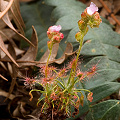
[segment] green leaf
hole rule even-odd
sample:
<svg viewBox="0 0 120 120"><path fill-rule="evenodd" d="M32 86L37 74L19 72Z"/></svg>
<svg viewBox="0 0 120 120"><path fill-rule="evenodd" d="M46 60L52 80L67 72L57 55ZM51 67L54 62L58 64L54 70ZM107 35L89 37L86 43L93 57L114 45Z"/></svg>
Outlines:
<svg viewBox="0 0 120 120"><path fill-rule="evenodd" d="M96 73L90 80L86 81L84 81L84 86L86 89L90 89L95 87L106 82L110 82L115 81L119 78L120 78L120 64L117 62L109 60L108 57L104 56L105 57L101 56L98 56L100 57L95 57L89 61L88 60L86 65L85 63L82 67L83 72L84 71L88 71L93 65L97 65L97 69Z"/></svg>
<svg viewBox="0 0 120 120"><path fill-rule="evenodd" d="M116 82L108 82L104 83L92 89L90 89L92 93L93 91L93 100L91 104L97 102L106 97L112 94L113 93L114 93L118 90L120 89L120 84Z"/></svg>
<svg viewBox="0 0 120 120"><path fill-rule="evenodd" d="M77 10L78 11L79 11L77 14L80 18L80 13L82 13L83 12L83 8L82 8L79 6L78 5L76 6L71 3L72 4L61 4L61 5L56 7L52 12L52 18L57 20L58 19L64 16L72 14L71 15L74 13L75 15ZM72 6L72 10L71 8ZM67 12L66 10L67 8ZM84 8L85 10L85 7ZM70 21L70 20L69 19L69 21ZM75 22L75 21L74 20L74 22Z"/></svg>
<svg viewBox="0 0 120 120"><path fill-rule="evenodd" d="M44 0L45 2L45 4L53 6L57 6L66 5L70 6L68 5L78 6L76 7L80 6L78 7L83 7L85 10L86 5L78 1L72 0L67 0L69 1L63 0Z"/></svg>
<svg viewBox="0 0 120 120"><path fill-rule="evenodd" d="M93 56L102 55L106 56L110 59L115 61L120 62L120 50L117 48L111 45L100 43L100 41L92 40L90 41L92 42L89 42L85 43L82 49L81 53L82 55Z"/></svg>
<svg viewBox="0 0 120 120"><path fill-rule="evenodd" d="M98 105L93 105L91 108L94 113L93 118L94 116L94 120L119 120L120 116L120 101L118 100L108 100L103 102L96 104Z"/></svg>
<svg viewBox="0 0 120 120"><path fill-rule="evenodd" d="M86 58L87 62L85 64L83 69L88 70L89 67L90 69L93 65L97 65L97 70L106 69L113 69L120 70L120 64L117 62L113 61L107 58L109 57L105 56L96 56L98 57L94 57L90 60L88 61Z"/></svg>
<svg viewBox="0 0 120 120"><path fill-rule="evenodd" d="M84 36L84 41L89 40L94 40L98 41L103 44L116 45L114 46L119 45L120 45L120 35L113 31L111 27L107 24L103 22L102 22L99 27L100 28L89 28L89 30L85 37ZM78 26L75 26L74 29L71 30L67 38L67 41L70 42L75 42L77 43L74 36L75 36L75 35L79 30Z"/></svg>
<svg viewBox="0 0 120 120"><path fill-rule="evenodd" d="M72 14L64 16L59 19L58 20L56 24L59 25L61 25L63 30L69 30L73 28L75 27L73 26L77 26L77 22L80 18L80 15L75 15Z"/></svg>

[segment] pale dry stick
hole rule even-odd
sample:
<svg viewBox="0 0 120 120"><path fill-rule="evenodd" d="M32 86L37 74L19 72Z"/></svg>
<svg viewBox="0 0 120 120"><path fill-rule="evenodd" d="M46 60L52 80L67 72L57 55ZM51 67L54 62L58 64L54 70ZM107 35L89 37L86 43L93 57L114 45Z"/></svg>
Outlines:
<svg viewBox="0 0 120 120"><path fill-rule="evenodd" d="M30 2L35 0L18 0L21 2Z"/></svg>
<svg viewBox="0 0 120 120"><path fill-rule="evenodd" d="M7 97L9 93L0 89L0 96L2 96ZM10 93L9 99L12 100L15 98L15 95L11 94Z"/></svg>
<svg viewBox="0 0 120 120"><path fill-rule="evenodd" d="M111 11L104 2L103 0L99 0L103 6L107 11L109 13L111 13L111 16L116 22L119 26L120 25L120 21L115 17L113 13L112 14Z"/></svg>
<svg viewBox="0 0 120 120"><path fill-rule="evenodd" d="M5 80L8 81L7 79L0 74L0 77Z"/></svg>
<svg viewBox="0 0 120 120"><path fill-rule="evenodd" d="M9 4L8 5L4 11L0 12L0 19L6 14L12 5L14 0L10 0Z"/></svg>
<svg viewBox="0 0 120 120"><path fill-rule="evenodd" d="M16 60L17 63L30 63L41 64L45 64L46 62L33 61L24 61ZM13 61L9 60L0 59L0 61L5 62L11 62Z"/></svg>

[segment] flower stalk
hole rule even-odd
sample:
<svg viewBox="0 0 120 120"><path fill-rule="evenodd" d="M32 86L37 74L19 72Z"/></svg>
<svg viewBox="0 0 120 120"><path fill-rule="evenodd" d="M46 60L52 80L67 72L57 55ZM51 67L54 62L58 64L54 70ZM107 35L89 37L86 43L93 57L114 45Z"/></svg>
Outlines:
<svg viewBox="0 0 120 120"><path fill-rule="evenodd" d="M49 55L46 63L45 76L47 79L47 73L49 60L52 52L53 44L51 45L51 49L49 49Z"/></svg>

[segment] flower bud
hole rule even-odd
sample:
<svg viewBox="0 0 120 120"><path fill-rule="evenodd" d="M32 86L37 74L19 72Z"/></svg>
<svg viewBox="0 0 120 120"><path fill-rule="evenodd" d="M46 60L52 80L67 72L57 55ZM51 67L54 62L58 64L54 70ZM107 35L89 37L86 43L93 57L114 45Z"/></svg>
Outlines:
<svg viewBox="0 0 120 120"><path fill-rule="evenodd" d="M100 17L99 13L97 11L94 16L94 21L96 22L96 26L99 27L100 23L102 23L102 19Z"/></svg>
<svg viewBox="0 0 120 120"><path fill-rule="evenodd" d="M82 32L83 31L86 25L84 24L86 24L83 20L79 20L78 23L79 28Z"/></svg>
<svg viewBox="0 0 120 120"><path fill-rule="evenodd" d="M54 35L53 38L53 43L59 43L60 41L60 36L56 35Z"/></svg>
<svg viewBox="0 0 120 120"><path fill-rule="evenodd" d="M77 32L79 33L76 33L75 37L77 42L81 42L80 41L82 37L82 36L81 32Z"/></svg>
<svg viewBox="0 0 120 120"><path fill-rule="evenodd" d="M64 38L64 36L63 33L58 32L61 30L61 26L60 25L56 26L56 25L52 26L48 28L47 35L50 40L50 41L48 42L48 48L51 49L51 44L60 43L61 40ZM50 42L50 41L52 41ZM51 42L52 42L52 43Z"/></svg>
<svg viewBox="0 0 120 120"><path fill-rule="evenodd" d="M51 39L54 45L56 43L60 43L60 42L64 37L63 33L59 33L55 35L54 34L52 39Z"/></svg>
<svg viewBox="0 0 120 120"><path fill-rule="evenodd" d="M91 18L88 23L88 24L91 28L98 27L99 27L99 26L102 21L98 12L95 12L95 13Z"/></svg>
<svg viewBox="0 0 120 120"><path fill-rule="evenodd" d="M52 49L52 43L53 45L52 41L48 41L47 43L49 51L50 50Z"/></svg>
<svg viewBox="0 0 120 120"><path fill-rule="evenodd" d="M83 20L79 20L78 22L78 26L82 26L84 23L84 21Z"/></svg>
<svg viewBox="0 0 120 120"><path fill-rule="evenodd" d="M59 34L61 41L64 37L63 33L59 33Z"/></svg>
<svg viewBox="0 0 120 120"><path fill-rule="evenodd" d="M87 18L85 10L84 12L82 12L82 14L81 14L81 19L83 19L83 20ZM85 9L86 10L86 9Z"/></svg>
<svg viewBox="0 0 120 120"><path fill-rule="evenodd" d="M51 31L47 31L47 35L50 40L53 36L54 35L49 32Z"/></svg>

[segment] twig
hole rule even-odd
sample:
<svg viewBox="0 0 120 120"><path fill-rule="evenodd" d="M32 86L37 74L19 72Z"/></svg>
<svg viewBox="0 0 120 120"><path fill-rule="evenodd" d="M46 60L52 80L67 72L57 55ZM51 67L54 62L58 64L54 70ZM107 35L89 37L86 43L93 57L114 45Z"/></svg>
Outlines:
<svg viewBox="0 0 120 120"><path fill-rule="evenodd" d="M112 14L111 11L104 2L103 0L99 0L104 7L107 11L109 13L111 13L111 16L116 22L119 26L120 24L119 20L115 17L113 13Z"/></svg>
<svg viewBox="0 0 120 120"><path fill-rule="evenodd" d="M12 5L14 0L10 0L9 4L8 5L5 10L0 13L0 19L6 14Z"/></svg>
<svg viewBox="0 0 120 120"><path fill-rule="evenodd" d="M16 60L17 63L30 63L41 64L45 64L45 62L35 61L26 61ZM0 59L0 61L5 62L11 62L13 61L9 60Z"/></svg>
<svg viewBox="0 0 120 120"><path fill-rule="evenodd" d="M0 77L5 80L8 81L7 79L0 74Z"/></svg>

